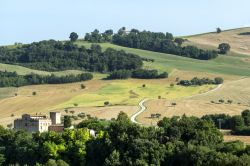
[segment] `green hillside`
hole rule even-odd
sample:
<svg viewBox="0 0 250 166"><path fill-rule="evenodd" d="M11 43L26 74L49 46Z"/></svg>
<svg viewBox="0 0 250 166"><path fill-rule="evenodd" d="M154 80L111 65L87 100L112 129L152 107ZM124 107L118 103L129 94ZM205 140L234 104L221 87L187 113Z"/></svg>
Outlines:
<svg viewBox="0 0 250 166"><path fill-rule="evenodd" d="M174 55L167 54L137 49L118 46L110 43L100 43L101 47L105 49L110 47L118 50L122 49L129 53L133 53L145 58L155 59L155 62L144 62L144 68L151 69L157 69L161 71L166 71L170 72L174 69L189 71L195 71L212 73L232 75L245 76L250 76L250 61L246 60L248 56L241 54L236 54L232 53L229 55L221 55L217 58L212 60L200 60L182 57ZM16 65L2 64L0 62L0 70L2 71L6 70L11 72L16 71L18 74L23 75L33 73L40 74L44 75L51 74L51 72L39 71ZM57 75L74 74L79 74L81 71L73 70L55 72L53 73ZM86 47L90 47L92 43L88 43L84 41L77 41L76 43L81 46L82 45ZM103 77L99 75L98 77Z"/></svg>
<svg viewBox="0 0 250 166"><path fill-rule="evenodd" d="M171 71L174 69L176 69L188 71L195 71L213 73L232 75L245 76L250 76L250 63L249 61L245 61L245 55L239 55L235 56L231 55L230 56L224 55L222 55L217 58L213 60L204 60L206 61L182 57L174 55L167 54L154 52L130 48L123 47L115 45L108 43L101 43L102 48L105 49L109 47L116 49L122 49L126 51L126 52L133 53L145 58L150 58L155 59L155 62L147 62L145 63L145 67L157 69L161 71ZM88 43L80 41L76 43L79 45L83 45L87 47L90 47L91 43Z"/></svg>

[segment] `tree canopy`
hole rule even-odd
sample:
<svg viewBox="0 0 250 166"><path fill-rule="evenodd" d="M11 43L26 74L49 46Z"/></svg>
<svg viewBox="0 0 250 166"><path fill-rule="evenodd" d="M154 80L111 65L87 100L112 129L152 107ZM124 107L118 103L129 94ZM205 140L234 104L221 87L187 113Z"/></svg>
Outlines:
<svg viewBox="0 0 250 166"><path fill-rule="evenodd" d="M79 47L75 44L71 42L63 42L51 40L45 41L37 42L25 45L15 48L11 49L6 47L0 47L0 63L18 64L24 66L40 70L49 71L72 70L70 69L93 71L102 72L106 72L125 69L126 70L139 69L142 65L142 59L138 56L134 54L127 53L122 50L118 51L111 48L109 48L104 51L102 49L99 45L92 45L90 49L86 49L84 46Z"/></svg>
<svg viewBox="0 0 250 166"><path fill-rule="evenodd" d="M169 166L179 165L248 165L250 160L250 146L246 146L241 142L237 141L224 143L222 135L211 119L192 117L188 117L184 115L181 117L164 118L158 122L158 127L148 127L140 126L131 122L129 118L125 113L121 112L116 119L110 121L104 125L103 122L97 119L88 119L84 120L78 125L76 129L67 129L60 133L51 132L39 133L28 133L24 131L14 131L0 126L0 161L2 165L26 165L54 165L58 166L77 165L87 166L114 165L158 165L171 165ZM96 136L91 136L89 128L94 128L96 132ZM243 117L248 117L249 111L244 111Z"/></svg>

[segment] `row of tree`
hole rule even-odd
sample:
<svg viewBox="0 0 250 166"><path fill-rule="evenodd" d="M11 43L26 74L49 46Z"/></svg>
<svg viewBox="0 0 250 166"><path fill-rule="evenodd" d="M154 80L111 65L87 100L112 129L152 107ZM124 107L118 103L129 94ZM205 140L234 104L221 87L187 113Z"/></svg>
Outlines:
<svg viewBox="0 0 250 166"><path fill-rule="evenodd" d="M182 45L185 40L181 38L176 38L174 39L173 35L170 33L158 33L147 31L140 31L136 29L132 29L131 31L126 31L126 27L122 27L115 35L112 30L108 30L103 33L99 33L97 29L92 32L85 35L85 40L91 42L97 43L104 42L111 42L115 44L127 47L135 48L153 51L165 53L178 55L196 59L206 60L216 58L218 55L217 51L213 51L200 49L194 46L188 46L182 47Z"/></svg>
<svg viewBox="0 0 250 166"><path fill-rule="evenodd" d="M82 81L91 80L93 77L94 76L90 73L84 73L76 75L57 76L53 74L51 75L45 76L34 74L30 74L22 76L23 75L19 75L15 72L1 72L0 70L0 87L18 87L28 85L47 84L60 84L67 83L78 82Z"/></svg>
<svg viewBox="0 0 250 166"><path fill-rule="evenodd" d="M133 78L146 79L157 79L166 78L168 77L168 73L166 72L162 72L164 73L159 74L157 70L148 70L142 69L139 69L131 71L129 70L119 70L111 72L107 78L108 79L127 79L131 77Z"/></svg>
<svg viewBox="0 0 250 166"><path fill-rule="evenodd" d="M30 44L19 46L15 48L0 47L0 63L5 63L16 64L36 69L47 71L54 71L74 69L85 70L89 71L106 72L123 69L128 70L139 69L142 65L142 59L138 56L133 54L127 53L124 51L119 51L109 48L104 51L102 49L99 45L92 45L90 49L88 49L83 46L79 47L72 42L63 42L50 40L48 41L35 42Z"/></svg>
<svg viewBox="0 0 250 166"><path fill-rule="evenodd" d="M214 78L213 80L208 78L200 78L202 79L195 77L193 79L189 80L180 80L177 84L177 85L188 86L199 86L209 84L217 84L215 85L222 84L224 82L223 78L219 77Z"/></svg>
<svg viewBox="0 0 250 166"><path fill-rule="evenodd" d="M232 130L232 134L239 135L249 135L250 137L250 110L246 110L242 112L241 115L230 116L230 115L223 114L207 115L202 117L202 119L210 120L214 122L218 128L223 129L228 129Z"/></svg>
<svg viewBox="0 0 250 166"><path fill-rule="evenodd" d="M158 123L158 127L145 127L132 123L125 113L119 113L117 120L112 120L104 126L102 122L95 119L91 120L87 120L78 125L78 129L66 130L62 133L54 133L54 132L30 134L22 131L16 132L0 127L0 164L5 165L14 165L18 164L23 165L40 165L47 164L64 166L68 165L97 166L103 165L108 166L129 165L127 166L138 165L178 165L182 166L191 165L230 165L235 166L248 165L250 162L250 146L245 146L240 142L235 142L223 143L223 136L215 126L211 120L182 116L183 117L164 118ZM86 127L94 128L97 132L97 137L92 137Z"/></svg>

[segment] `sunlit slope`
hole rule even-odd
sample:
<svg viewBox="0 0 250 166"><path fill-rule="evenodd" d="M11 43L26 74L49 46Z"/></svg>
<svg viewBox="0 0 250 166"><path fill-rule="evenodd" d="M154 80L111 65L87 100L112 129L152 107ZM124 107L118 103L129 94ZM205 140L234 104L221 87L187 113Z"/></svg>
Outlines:
<svg viewBox="0 0 250 166"><path fill-rule="evenodd" d="M249 32L250 32L250 27L246 28L241 28L229 30L224 31L218 34L219 33L208 33L190 36L185 37L190 41L190 44L193 44L199 46L205 46L209 48L217 48L220 43L229 43L232 51L237 53L250 55L250 35L239 35L240 33Z"/></svg>
<svg viewBox="0 0 250 166"><path fill-rule="evenodd" d="M125 50L126 52L133 53L145 58L150 58L155 60L155 62L145 62L145 68L151 68L158 69L161 71L171 71L174 69L189 71L195 71L213 73L232 75L246 76L250 76L250 61L247 61L245 56L243 55L231 56L221 56L213 60L204 61L188 58L167 54L154 52L131 48L123 47L115 45L108 43L101 43L102 48L105 49L109 47L120 50L121 49ZM85 47L90 47L91 43L88 43L80 41L76 44L87 46Z"/></svg>

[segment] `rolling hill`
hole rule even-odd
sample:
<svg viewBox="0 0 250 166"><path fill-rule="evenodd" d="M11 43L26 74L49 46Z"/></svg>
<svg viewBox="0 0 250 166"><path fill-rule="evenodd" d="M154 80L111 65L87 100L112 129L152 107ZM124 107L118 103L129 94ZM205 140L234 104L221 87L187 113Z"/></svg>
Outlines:
<svg viewBox="0 0 250 166"><path fill-rule="evenodd" d="M169 79L151 80L139 80L135 79L121 80L110 80L112 81L101 80L107 76L105 74L95 73L95 79L90 81L84 82L87 88L83 90L79 87L81 83L77 83L57 85L39 85L16 88L0 88L0 122L4 125L11 123L13 119L18 117L23 113L32 113L41 112L46 113L52 110L56 110L64 112L65 108L76 111L75 115L82 112L101 118L110 119L116 117L120 110L126 112L131 116L137 111L137 103L142 99L147 98L151 99L146 104L150 111L138 117L138 120L144 123L150 123L147 117L152 113L159 112L163 115L179 115L188 111L188 115L197 115L197 111L200 116L209 112L210 109L215 110L219 113L239 114L244 109L249 108L248 103L250 99L249 93L250 91L247 87L249 80L241 81L236 81L250 76L250 61L246 52L237 51L237 43L233 48L233 52L228 55L221 55L216 59L205 61L182 57L173 55L118 46L110 43L100 43L103 50L110 47L118 50L122 49L128 53L133 53L145 58L154 59L154 62L144 62L143 68L148 69L157 69L162 72L166 71L170 73ZM174 86L172 89L169 84L175 83L176 78L185 79L190 79L194 77L208 77L213 78L217 76L223 77L225 81L225 85L220 91L194 98L188 98L208 91L216 87L213 86L187 87ZM243 32L243 30L237 30L227 31L220 34L215 34L211 33L187 37L190 43L207 48L214 48L217 43L212 40L208 43L205 43L207 36L212 36L221 35L223 40L225 38L234 39L229 35ZM51 74L50 72L35 70L16 65L0 64L0 70L5 71L15 71L21 75L33 73L44 75ZM226 99L231 95L234 100L238 98L242 105L213 105L209 104L213 98L217 100L221 98ZM67 71L53 72L57 75L76 74L82 71L71 70ZM178 102L177 108L165 113L167 106L172 102ZM80 40L75 43L81 46L90 47L91 43ZM103 107L104 101L108 101L112 104L107 107ZM231 87L242 87L241 91ZM242 91L246 94L244 100L242 98ZM36 96L31 96L34 91L38 92ZM147 85L145 89L141 88L143 84ZM195 42L198 38L203 40ZM200 110L205 108L203 114ZM248 36L239 36L245 38ZM160 95L162 99L158 99ZM244 29L245 32L249 29Z"/></svg>

